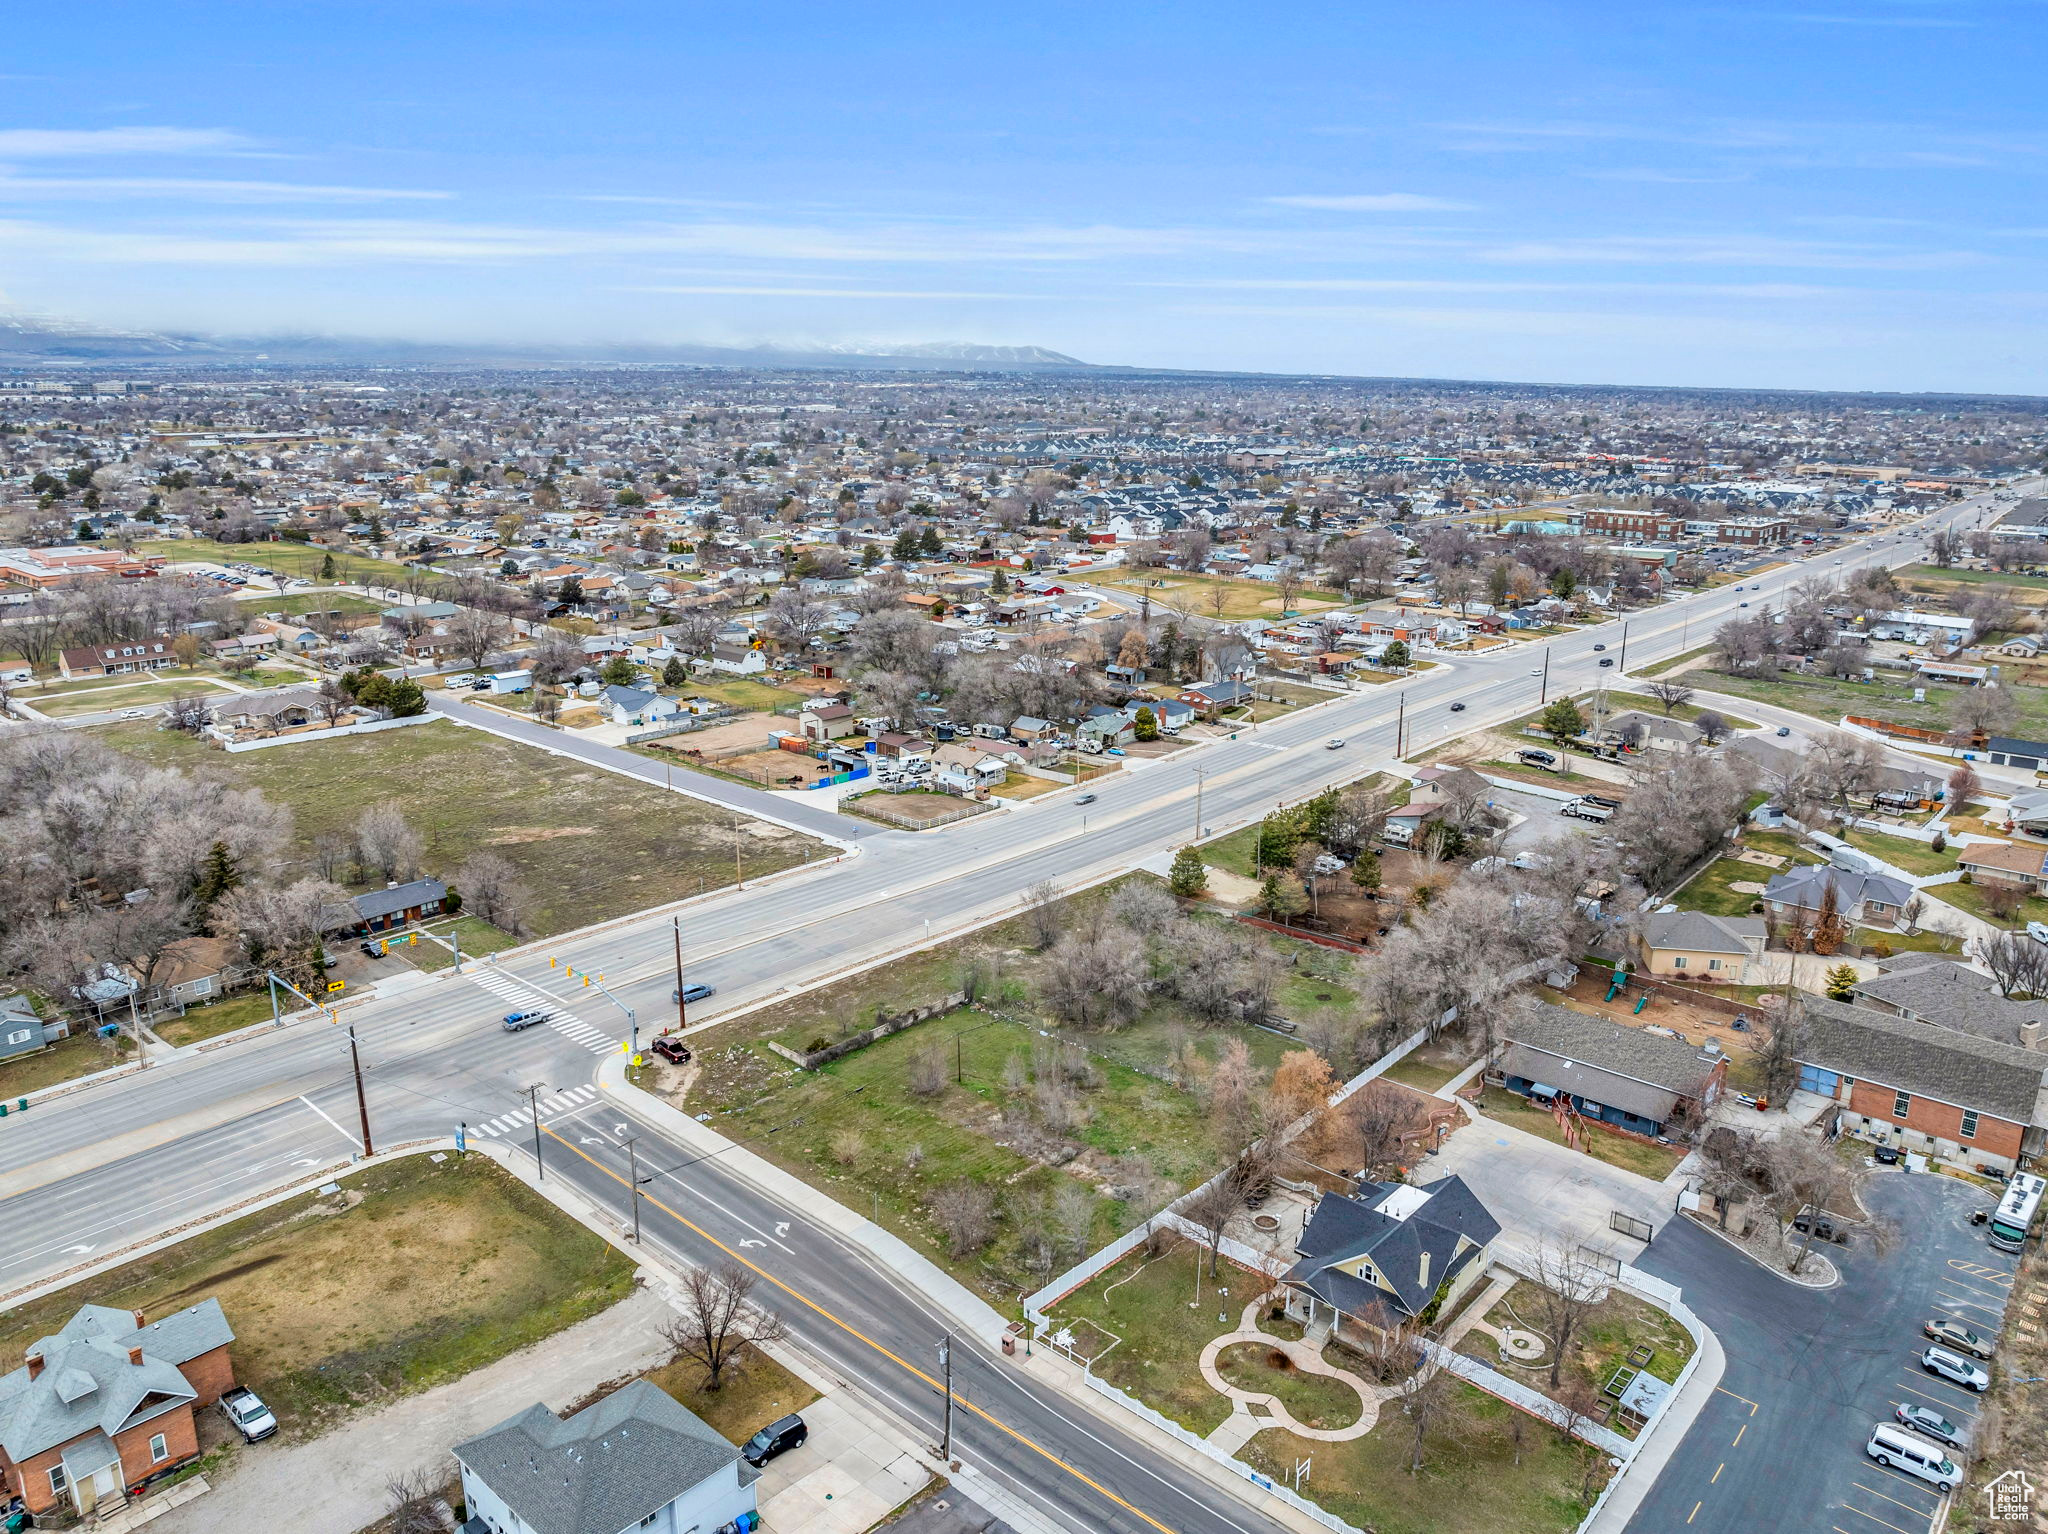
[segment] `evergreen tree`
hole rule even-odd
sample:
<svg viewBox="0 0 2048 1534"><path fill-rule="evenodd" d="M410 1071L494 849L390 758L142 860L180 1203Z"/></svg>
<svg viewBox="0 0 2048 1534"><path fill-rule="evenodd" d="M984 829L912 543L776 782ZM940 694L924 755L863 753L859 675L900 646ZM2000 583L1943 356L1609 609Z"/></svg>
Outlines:
<svg viewBox="0 0 2048 1534"><path fill-rule="evenodd" d="M624 655L614 655L607 660L600 672L600 680L611 686L634 686L639 682L640 669Z"/></svg>
<svg viewBox="0 0 2048 1534"><path fill-rule="evenodd" d="M994 569L989 590L992 596L1001 597L1007 595L1011 589L1011 583L1004 568L999 565Z"/></svg>
<svg viewBox="0 0 2048 1534"><path fill-rule="evenodd" d="M1542 712L1539 722L1541 729L1552 737L1560 748L1583 731L1585 724L1582 714L1575 703L1570 698L1560 698L1550 703Z"/></svg>
<svg viewBox="0 0 2048 1534"><path fill-rule="evenodd" d="M1134 736L1137 741L1144 742L1156 741L1160 735L1156 717L1150 708L1141 706L1134 717Z"/></svg>
<svg viewBox="0 0 2048 1534"><path fill-rule="evenodd" d="M864 546L861 558L861 564L864 569L872 569L881 562L883 557L879 544L869 543Z"/></svg>
<svg viewBox="0 0 2048 1534"><path fill-rule="evenodd" d="M662 680L665 685L671 688L681 688L689 681L689 670L679 656L672 656L663 669Z"/></svg>
<svg viewBox="0 0 2048 1534"><path fill-rule="evenodd" d="M387 706L394 717L413 717L424 713L427 707L424 693L417 682L409 678L403 678L389 684L389 692Z"/></svg>
<svg viewBox="0 0 2048 1534"><path fill-rule="evenodd" d="M224 841L216 841L212 845L194 888L193 894L201 915L229 891L241 886L244 881L239 862Z"/></svg>
<svg viewBox="0 0 2048 1534"><path fill-rule="evenodd" d="M1851 1001L1859 976L1853 965L1842 963L1829 968L1825 975L1825 994L1831 999L1842 1002Z"/></svg>
<svg viewBox="0 0 2048 1534"><path fill-rule="evenodd" d="M1306 911L1309 903L1300 881L1291 871L1269 874L1260 887L1259 906L1271 919L1285 921Z"/></svg>
<svg viewBox="0 0 2048 1534"><path fill-rule="evenodd" d="M323 558L319 571L319 579L325 582L331 582L337 578L337 566L332 554L328 553Z"/></svg>
<svg viewBox="0 0 2048 1534"><path fill-rule="evenodd" d="M1206 887L1206 869L1200 854L1194 845L1185 845L1177 851L1170 868L1169 885L1172 893L1183 898L1191 898L1200 894Z"/></svg>
<svg viewBox="0 0 2048 1534"><path fill-rule="evenodd" d="M1333 787L1298 806L1298 823L1303 837L1326 845L1333 829L1338 811L1338 791Z"/></svg>
<svg viewBox="0 0 2048 1534"><path fill-rule="evenodd" d="M915 558L918 547L917 533L907 527L899 531L892 546L891 553L892 558L899 562L907 562Z"/></svg>
<svg viewBox="0 0 2048 1534"><path fill-rule="evenodd" d="M942 552L943 546L935 525L927 524L923 530L919 543L920 552L928 556L939 556Z"/></svg>
<svg viewBox="0 0 2048 1534"><path fill-rule="evenodd" d="M1382 654L1382 662L1387 669L1401 669L1410 665L1411 657L1409 648L1404 642L1397 640L1387 644Z"/></svg>
<svg viewBox="0 0 2048 1534"><path fill-rule="evenodd" d="M1374 892L1381 887L1383 879L1379 854L1374 850L1368 849L1359 853L1354 863L1351 874L1352 881L1361 891Z"/></svg>

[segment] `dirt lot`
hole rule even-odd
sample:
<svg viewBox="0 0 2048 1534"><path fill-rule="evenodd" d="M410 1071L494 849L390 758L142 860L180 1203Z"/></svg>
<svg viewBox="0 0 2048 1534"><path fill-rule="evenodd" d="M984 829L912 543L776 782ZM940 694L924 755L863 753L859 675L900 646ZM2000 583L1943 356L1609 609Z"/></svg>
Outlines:
<svg viewBox="0 0 2048 1534"><path fill-rule="evenodd" d="M701 730L668 737L648 743L653 749L680 751L684 749L712 753L744 746L758 747L767 737L769 730L775 722L775 716L765 713L747 713Z"/></svg>

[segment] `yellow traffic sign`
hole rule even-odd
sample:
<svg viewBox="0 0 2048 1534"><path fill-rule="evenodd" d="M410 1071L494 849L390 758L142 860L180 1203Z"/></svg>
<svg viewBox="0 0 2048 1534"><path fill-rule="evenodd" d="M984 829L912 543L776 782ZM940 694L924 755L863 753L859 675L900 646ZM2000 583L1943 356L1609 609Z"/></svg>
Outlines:
<svg viewBox="0 0 2048 1534"><path fill-rule="evenodd" d="M326 988L328 992L337 992L345 988L345 982L341 981L328 981Z"/></svg>

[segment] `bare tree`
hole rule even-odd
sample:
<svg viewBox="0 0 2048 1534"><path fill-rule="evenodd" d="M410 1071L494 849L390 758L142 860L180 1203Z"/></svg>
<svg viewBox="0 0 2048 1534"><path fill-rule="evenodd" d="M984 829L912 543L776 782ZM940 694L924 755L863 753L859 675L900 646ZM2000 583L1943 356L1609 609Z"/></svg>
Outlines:
<svg viewBox="0 0 2048 1534"><path fill-rule="evenodd" d="M213 718L212 705L206 698L192 695L182 695L173 698L163 709L165 728L192 735L201 734L211 723Z"/></svg>
<svg viewBox="0 0 2048 1534"><path fill-rule="evenodd" d="M1112 927L1093 932L1073 932L1062 938L1050 952L1037 984L1040 1000L1052 1015L1068 1023L1089 1027L1115 1027L1127 1022L1143 1009L1149 975L1144 946L1130 931Z"/></svg>
<svg viewBox="0 0 2048 1534"><path fill-rule="evenodd" d="M464 909L503 931L516 937L527 932L526 915L531 897L515 866L501 855L486 850L471 855L461 866L456 875L457 887L462 894Z"/></svg>
<svg viewBox="0 0 2048 1534"><path fill-rule="evenodd" d="M316 692L317 705L327 726L332 727L354 707L354 700L335 678L324 678Z"/></svg>
<svg viewBox="0 0 2048 1534"><path fill-rule="evenodd" d="M1730 727L1725 717L1713 710L1702 710L1693 721L1702 742L1711 747L1719 744L1730 734Z"/></svg>
<svg viewBox="0 0 2048 1534"><path fill-rule="evenodd" d="M1202 1233L1210 1254L1209 1271L1212 1278L1216 1275L1222 1238L1229 1222L1245 1208L1247 1198L1266 1184L1271 1174L1270 1162L1256 1149L1248 1148L1246 1152L1180 1203L1176 1211Z"/></svg>
<svg viewBox="0 0 2048 1534"><path fill-rule="evenodd" d="M380 1527L387 1534L443 1534L446 1527L442 1518L443 1487L446 1477L436 1472L422 1468L396 1475L386 1483L386 1513Z"/></svg>
<svg viewBox="0 0 2048 1534"><path fill-rule="evenodd" d="M389 799L364 809L356 821L354 833L358 864L366 872L377 871L387 880L409 880L417 876L424 844L422 838L408 823L399 800Z"/></svg>
<svg viewBox="0 0 2048 1534"><path fill-rule="evenodd" d="M1049 949L1057 942L1065 929L1064 895L1056 882L1048 880L1030 887L1025 893L1025 918L1034 948L1041 950Z"/></svg>
<svg viewBox="0 0 2048 1534"><path fill-rule="evenodd" d="M1529 1272L1536 1286L1531 1297L1531 1310L1551 1349L1548 1383L1554 1389L1559 1385L1569 1352L1582 1324L1605 1296L1608 1280L1606 1272L1580 1249L1552 1239L1536 1252Z"/></svg>
<svg viewBox="0 0 2048 1534"><path fill-rule="evenodd" d="M682 1275L676 1311L662 1322L659 1332L678 1357L688 1358L704 1370L706 1388L715 1391L722 1387L724 1373L743 1349L779 1342L787 1333L779 1313L756 1303L752 1298L757 1281L755 1272L730 1262L715 1269L692 1267Z"/></svg>
<svg viewBox="0 0 2048 1534"><path fill-rule="evenodd" d="M447 632L455 642L457 652L473 669L481 669L488 658L506 643L511 631L508 621L498 612L472 607L462 607L447 622Z"/></svg>
<svg viewBox="0 0 2048 1534"><path fill-rule="evenodd" d="M996 1225L995 1194L984 1185L963 1179L941 1186L932 1194L929 1206L935 1222L946 1239L949 1253L955 1260L968 1257L984 1248L994 1236Z"/></svg>
<svg viewBox="0 0 2048 1534"><path fill-rule="evenodd" d="M948 1083L949 1072L946 1051L943 1042L932 1040L914 1051L909 1059L907 1086L913 1096L924 1098L935 1097L944 1092Z"/></svg>
<svg viewBox="0 0 2048 1534"><path fill-rule="evenodd" d="M1341 1121L1356 1151L1360 1176L1371 1177L1399 1163L1406 1133L1415 1115L1406 1096L1392 1084L1376 1079L1367 1083L1340 1104Z"/></svg>
<svg viewBox="0 0 2048 1534"><path fill-rule="evenodd" d="M353 920L345 890L324 880L306 879L284 886L243 886L230 891L214 904L209 922L217 935L239 939L253 963L278 970L303 988L312 982L318 969L321 936Z"/></svg>
<svg viewBox="0 0 2048 1534"><path fill-rule="evenodd" d="M1951 815L1964 813L1969 803L1982 792L1982 782L1975 770L1967 763L1961 763L1951 772L1946 781L1947 797L1947 811Z"/></svg>
<svg viewBox="0 0 2048 1534"><path fill-rule="evenodd" d="M1652 680L1644 686L1644 691L1659 702L1666 717L1670 716L1676 708L1683 706L1694 696L1694 688L1678 678Z"/></svg>
<svg viewBox="0 0 2048 1534"><path fill-rule="evenodd" d="M1410 1476L1420 1475L1427 1446L1434 1438L1445 1437L1455 1440L1463 1436L1468 1418L1463 1380L1448 1369L1429 1362L1416 1370L1399 1396L1407 1423Z"/></svg>
<svg viewBox="0 0 2048 1534"><path fill-rule="evenodd" d="M2048 946L2025 934L2009 931L1996 931L1981 939L1978 946L1979 956L2007 998L2021 991L2036 998L2048 992Z"/></svg>

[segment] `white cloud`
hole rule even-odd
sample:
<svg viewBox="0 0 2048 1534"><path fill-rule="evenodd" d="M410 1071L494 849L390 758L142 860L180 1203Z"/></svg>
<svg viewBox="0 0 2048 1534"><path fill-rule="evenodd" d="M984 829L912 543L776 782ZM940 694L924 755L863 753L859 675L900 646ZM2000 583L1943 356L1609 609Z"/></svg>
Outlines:
<svg viewBox="0 0 2048 1534"><path fill-rule="evenodd" d="M623 287L620 291L660 294L814 298L868 300L1017 300L1044 296L1016 293L917 290L855 290L847 289L761 286L668 284ZM1068 295L1060 295L1064 301L1071 301Z"/></svg>
<svg viewBox="0 0 2048 1534"><path fill-rule="evenodd" d="M0 201L111 200L162 198L223 203L354 202L386 200L445 200L453 195L445 191L294 184L265 182L169 178L74 178L52 177L20 178L0 174Z"/></svg>
<svg viewBox="0 0 2048 1534"><path fill-rule="evenodd" d="M0 159L55 158L110 155L197 154L239 151L252 147L252 141L230 130L159 127L124 127L100 129L0 129Z"/></svg>
<svg viewBox="0 0 2048 1534"><path fill-rule="evenodd" d="M1307 195L1268 196L1264 201L1273 205L1333 211L1374 212L1470 211L1476 206L1466 202L1410 193L1381 193L1375 194Z"/></svg>

